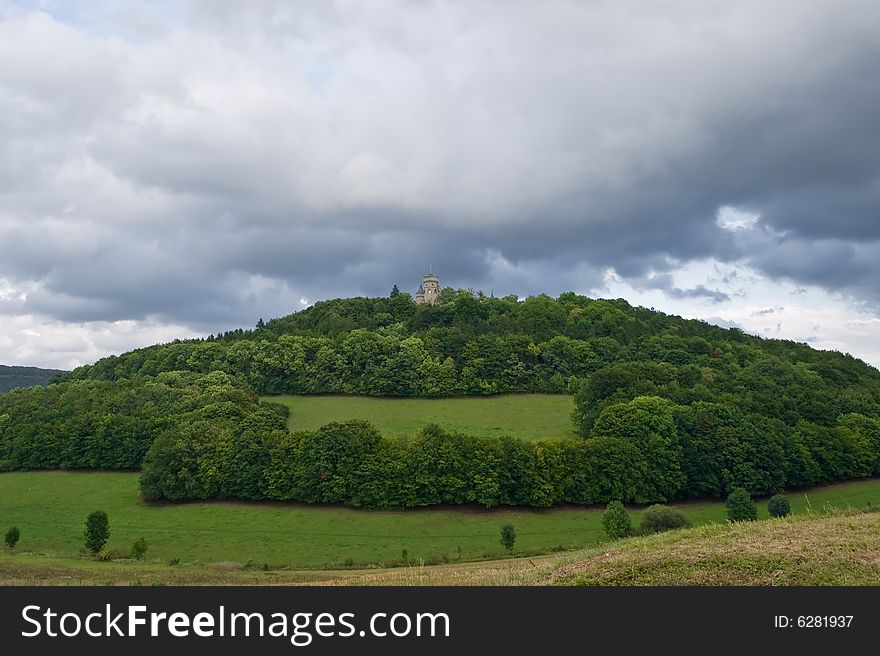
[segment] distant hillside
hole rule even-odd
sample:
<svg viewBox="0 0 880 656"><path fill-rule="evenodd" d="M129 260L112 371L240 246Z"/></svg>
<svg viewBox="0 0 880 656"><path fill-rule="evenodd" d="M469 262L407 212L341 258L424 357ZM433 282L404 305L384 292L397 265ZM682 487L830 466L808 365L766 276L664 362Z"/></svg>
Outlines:
<svg viewBox="0 0 880 656"><path fill-rule="evenodd" d="M13 389L18 388L47 385L51 378L57 374L66 373L60 370L46 369L32 367L12 366L0 365L0 392L7 392Z"/></svg>

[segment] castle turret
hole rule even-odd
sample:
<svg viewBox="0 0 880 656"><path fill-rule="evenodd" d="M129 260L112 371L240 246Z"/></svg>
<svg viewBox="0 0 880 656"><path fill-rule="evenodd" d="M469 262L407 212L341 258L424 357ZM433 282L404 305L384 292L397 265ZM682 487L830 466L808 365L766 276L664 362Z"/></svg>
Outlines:
<svg viewBox="0 0 880 656"><path fill-rule="evenodd" d="M427 304L432 305L436 303L440 292L439 276L430 272L424 276L421 284L415 298L416 302L420 304Z"/></svg>

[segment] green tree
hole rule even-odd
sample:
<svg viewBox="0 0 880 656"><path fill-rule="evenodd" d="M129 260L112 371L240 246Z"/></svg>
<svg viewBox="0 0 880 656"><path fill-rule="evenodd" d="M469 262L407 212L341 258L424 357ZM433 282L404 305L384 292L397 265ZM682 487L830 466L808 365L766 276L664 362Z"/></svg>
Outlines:
<svg viewBox="0 0 880 656"><path fill-rule="evenodd" d="M641 502L662 501L676 497L681 491L686 480L682 467L683 454L677 433L672 411L673 403L658 397L639 397L629 402L614 404L606 407L596 421L591 435L616 438L629 442L638 449L641 459L639 467L643 472L640 478L636 500Z"/></svg>
<svg viewBox="0 0 880 656"><path fill-rule="evenodd" d="M109 520L106 512L102 511L94 511L88 515L85 524L85 530L84 535L86 548L94 554L99 553L109 538L110 533Z"/></svg>
<svg viewBox="0 0 880 656"><path fill-rule="evenodd" d="M725 504L727 513L728 520L732 522L747 521L755 521L757 518L757 509L751 498L750 494L744 488L735 487L728 496Z"/></svg>
<svg viewBox="0 0 880 656"><path fill-rule="evenodd" d="M783 517L788 516L791 512L790 504L787 498L780 494L778 494L771 497L768 503L768 512L771 517Z"/></svg>
<svg viewBox="0 0 880 656"><path fill-rule="evenodd" d="M132 557L137 560L143 560L144 557L148 549L148 542L144 537L140 537L136 539L132 546L131 553Z"/></svg>
<svg viewBox="0 0 880 656"><path fill-rule="evenodd" d="M609 503L603 513L601 520L604 531L611 539L619 539L630 535L632 529L630 516L621 502L616 500Z"/></svg>
<svg viewBox="0 0 880 656"><path fill-rule="evenodd" d="M643 514L640 526L640 533L645 535L677 529L690 527L691 523L681 511L675 508L659 504L655 504L647 508Z"/></svg>
<svg viewBox="0 0 880 656"><path fill-rule="evenodd" d="M512 524L506 524L501 527L500 538L501 543L508 551L512 551L516 538L516 533Z"/></svg>
<svg viewBox="0 0 880 656"><path fill-rule="evenodd" d="M5 535L5 542L6 546L10 548L14 548L20 539L20 529L16 526L10 526Z"/></svg>

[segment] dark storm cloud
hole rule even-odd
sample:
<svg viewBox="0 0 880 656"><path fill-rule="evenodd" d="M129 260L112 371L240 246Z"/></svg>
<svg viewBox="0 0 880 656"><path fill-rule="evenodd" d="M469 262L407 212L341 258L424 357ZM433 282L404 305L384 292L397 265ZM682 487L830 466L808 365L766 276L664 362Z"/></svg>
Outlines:
<svg viewBox="0 0 880 656"><path fill-rule="evenodd" d="M516 294L598 289L608 269L640 288L661 290L671 298L728 302L730 295L707 284L675 285L672 275L689 261L708 259L748 263L767 276L823 287L880 304L880 133L875 126L880 110L880 8L872 2L662 2L636 8L612 3L296 3L188 2L150 16L95 2L84 15L52 15L0 6L0 280L29 292L24 300L5 300L0 312L37 313L70 321L158 318L212 331L287 312L327 295L385 294L394 283L411 293L430 264L446 284ZM715 220L721 206L732 206L761 216L756 226L728 230Z"/></svg>

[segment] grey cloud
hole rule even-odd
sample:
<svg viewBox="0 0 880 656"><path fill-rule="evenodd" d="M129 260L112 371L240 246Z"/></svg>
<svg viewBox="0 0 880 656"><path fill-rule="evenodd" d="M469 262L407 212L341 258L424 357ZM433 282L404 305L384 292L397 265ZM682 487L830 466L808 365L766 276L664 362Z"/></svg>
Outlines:
<svg viewBox="0 0 880 656"><path fill-rule="evenodd" d="M707 298L716 303L729 300L729 295L718 290L708 289L702 284L692 288L685 289L677 288L672 288L667 290L667 294L673 298Z"/></svg>
<svg viewBox="0 0 880 656"><path fill-rule="evenodd" d="M728 320L719 317L713 316L702 319L706 322L723 328L736 328L745 332L747 332L744 327L740 324L734 321Z"/></svg>
<svg viewBox="0 0 880 656"><path fill-rule="evenodd" d="M681 288L676 286L673 281L672 275L666 273L662 273L640 278L633 282L637 288L648 289L656 289L661 290L671 298L680 299L684 299L705 298L711 300L714 304L731 299L728 294L719 290L710 289L701 284L691 288Z"/></svg>
<svg viewBox="0 0 880 656"><path fill-rule="evenodd" d="M752 312L752 316L765 316L773 314L784 311L784 307L781 306L777 307L767 308L759 310Z"/></svg>
<svg viewBox="0 0 880 656"><path fill-rule="evenodd" d="M880 85L878 77L880 9L875 3L797 2L762 3L672 2L631 9L595 3L389 3L369 7L356 3L208 2L194 0L151 15L98 3L82 18L8 11L0 49L28 48L23 68L0 65L0 133L8 138L0 151L0 277L37 285L22 310L75 321L155 317L199 327L242 324L295 309L300 298L386 293L393 283L410 290L430 263L450 285L521 294L598 288L608 268L643 288L660 289L670 297L728 301L730 293L706 285L676 286L671 275L686 262L708 259L748 263L767 276L822 286L879 305L880 185ZM762 216L753 229L725 230L714 219L723 204L744 208Z"/></svg>

